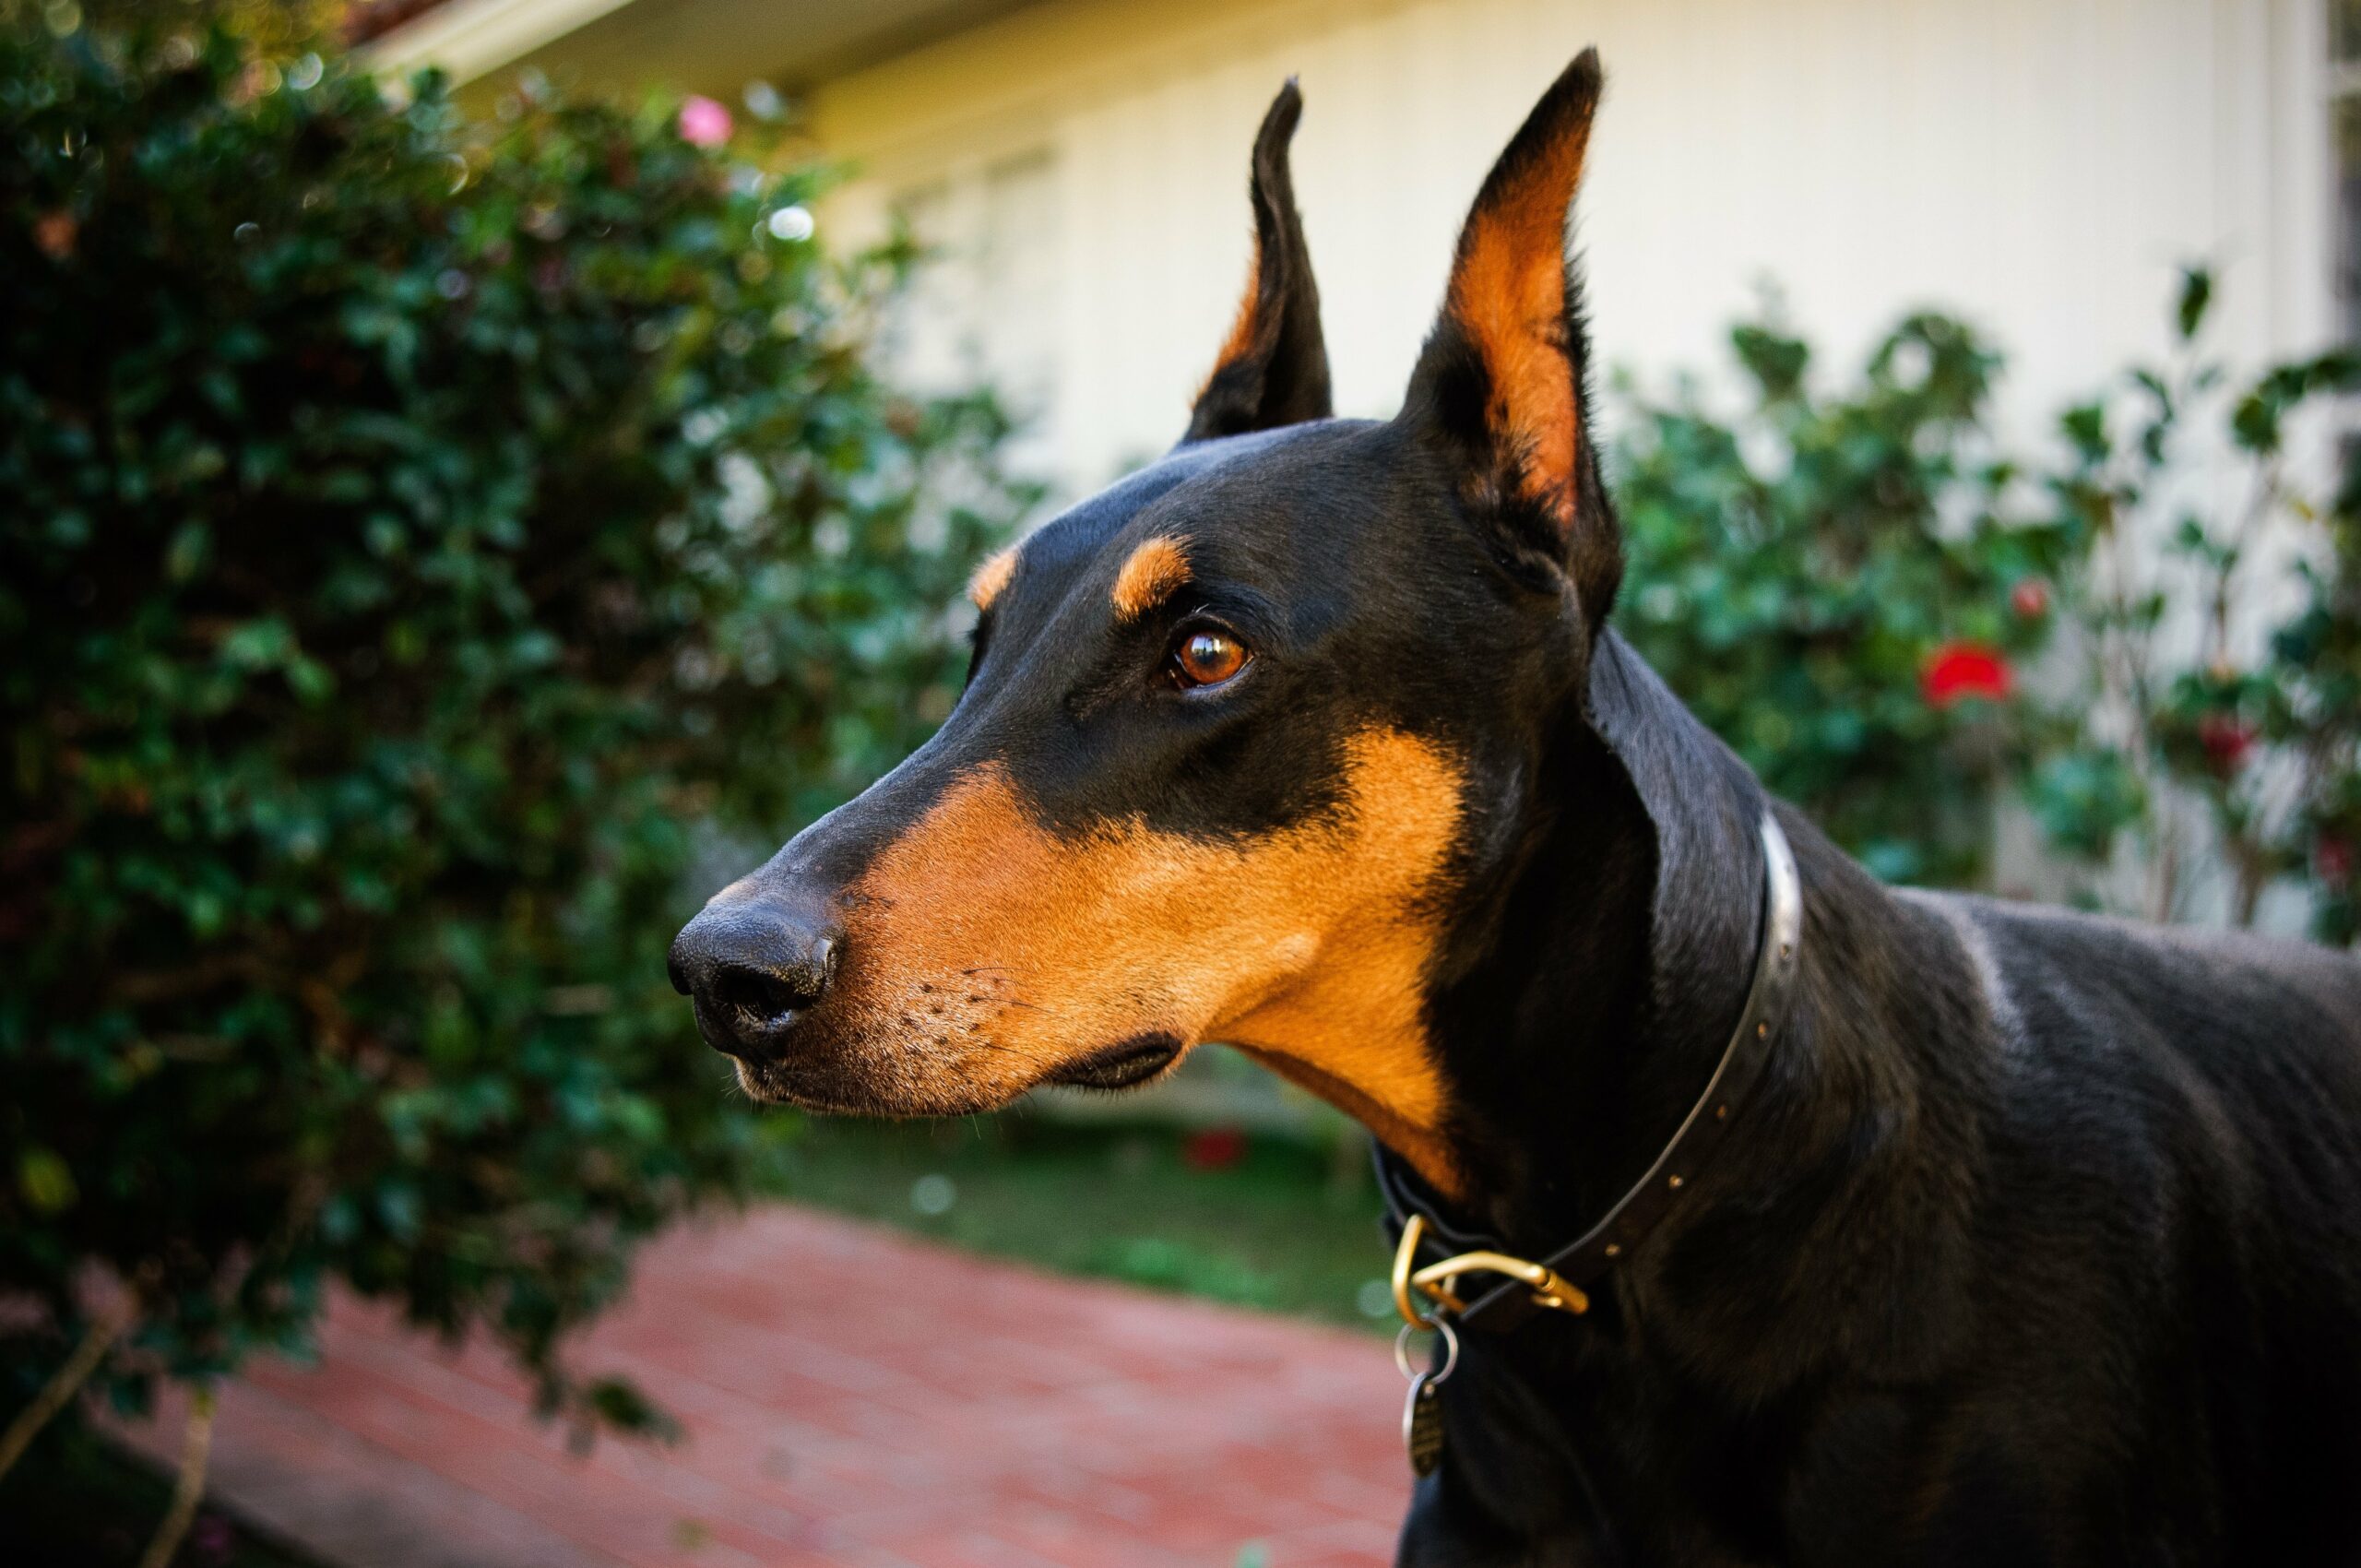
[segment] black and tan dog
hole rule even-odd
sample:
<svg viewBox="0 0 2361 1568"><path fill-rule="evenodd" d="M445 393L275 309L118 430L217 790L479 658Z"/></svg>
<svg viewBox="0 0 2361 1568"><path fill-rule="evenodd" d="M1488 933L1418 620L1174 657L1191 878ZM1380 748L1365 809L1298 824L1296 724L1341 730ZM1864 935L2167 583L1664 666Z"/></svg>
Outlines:
<svg viewBox="0 0 2361 1568"><path fill-rule="evenodd" d="M1742 1013L1767 917L1762 788L1607 628L1621 570L1616 522L1590 438L1583 315L1563 239L1601 79L1587 53L1552 87L1487 179L1460 240L1442 312L1393 422L1333 420L1317 303L1285 163L1298 98L1275 102L1252 161L1258 260L1249 296L1178 448L983 566L971 683L942 731L889 776L714 899L678 939L673 974L754 1097L836 1111L899 1115L980 1111L1046 1082L1121 1087L1157 1076L1201 1041L1228 1041L1368 1123L1442 1219L1532 1258L1582 1232L1637 1179L1696 1105ZM1881 886L1784 807L1804 905L1791 1001L1716 1156L1596 1283L1588 1314L1539 1313L1506 1334L1465 1333L1465 1363L1442 1391L1444 1458L1418 1489L1401 1558L1415 1564L2350 1563L2361 1561L2361 961L2317 949L2195 935Z"/></svg>

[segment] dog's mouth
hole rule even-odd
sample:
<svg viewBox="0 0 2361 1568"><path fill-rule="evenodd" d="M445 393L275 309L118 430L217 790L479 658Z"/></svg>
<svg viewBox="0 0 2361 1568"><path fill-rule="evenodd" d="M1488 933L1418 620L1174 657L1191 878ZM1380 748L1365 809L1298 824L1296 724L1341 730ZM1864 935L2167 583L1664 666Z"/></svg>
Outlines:
<svg viewBox="0 0 2361 1568"><path fill-rule="evenodd" d="M977 1082L946 1067L938 1075L924 1075L915 1093L908 1076L872 1072L819 1052L803 1052L782 1062L742 1061L736 1064L741 1087L757 1102L789 1105L822 1114L918 1116L970 1114L1000 1108L1033 1085L1021 1080L996 1084ZM1108 1091L1128 1089L1152 1081L1171 1067L1185 1049L1182 1039L1169 1033L1145 1033L1077 1057L1039 1076L1034 1083Z"/></svg>
<svg viewBox="0 0 2361 1568"><path fill-rule="evenodd" d="M1140 1035L1070 1062L1047 1076L1044 1082L1062 1086L1110 1090L1129 1088L1145 1083L1168 1070L1181 1053L1182 1042L1174 1036L1160 1033Z"/></svg>

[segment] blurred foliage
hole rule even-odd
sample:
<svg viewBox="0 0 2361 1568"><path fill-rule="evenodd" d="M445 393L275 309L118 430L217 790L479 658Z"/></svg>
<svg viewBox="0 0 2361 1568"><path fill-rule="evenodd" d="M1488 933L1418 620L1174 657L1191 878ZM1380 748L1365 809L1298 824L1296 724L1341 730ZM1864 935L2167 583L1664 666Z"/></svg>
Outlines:
<svg viewBox="0 0 2361 1568"><path fill-rule="evenodd" d="M1003 424L989 399L907 401L864 371L861 335L908 255L831 264L809 240L813 172L764 168L762 125L722 147L692 146L660 104L635 113L528 92L485 125L464 124L431 77L397 94L310 53L259 73L250 42L221 29L59 27L54 6L0 30L0 276L12 337L0 374L0 1290L22 1304L0 1325L11 1410L126 1293L136 1317L101 1380L136 1401L153 1374L207 1380L259 1348L302 1350L331 1279L444 1331L491 1330L537 1380L546 1406L587 1422L649 1420L627 1389L568 1378L557 1339L617 1291L633 1241L698 1202L743 1192L772 1160L774 1136L731 1102L726 1065L698 1046L663 974L665 943L703 888L684 875L703 834L777 837L901 756L951 706L966 660L956 587L1026 502L993 464Z"/></svg>
<svg viewBox="0 0 2361 1568"><path fill-rule="evenodd" d="M1982 422L1999 359L1962 323L1935 314L1909 316L1874 350L1856 385L1834 396L1812 388L1810 350L1770 315L1730 334L1748 402L1734 419L1717 417L1692 383L1661 405L1636 398L1612 469L1630 555L1620 627L1689 705L1743 754L1774 791L1796 802L1884 879L1969 883L1985 876L1993 837L1993 803L2037 723L2037 712L2002 659L2038 649L2051 630L2044 586L2058 564L2059 530L2004 521L1998 508L2012 469L1989 455Z"/></svg>
<svg viewBox="0 0 2361 1568"><path fill-rule="evenodd" d="M2361 942L2361 464L2347 454L2344 477L2326 523L2331 543L2324 558L2301 562L2302 595L2297 611L2276 628L2271 641L2269 698L2263 708L2263 734L2296 757L2300 783L2292 807L2269 841L2272 857L2264 869L2310 877L2319 897L2315 930L2324 939L2351 945Z"/></svg>
<svg viewBox="0 0 2361 1568"><path fill-rule="evenodd" d="M2274 365L2240 383L2201 347L2217 291L2210 269L2191 267L2173 301L2169 362L2134 367L2058 418L2063 454L2035 459L2004 455L1986 423L1999 357L1959 320L1925 313L1905 318L1872 352L1856 383L1834 394L1814 388L1810 350L1771 314L1731 333L1746 402L1726 418L1689 382L1663 403L1635 394L1613 465L1631 561L1619 624L1685 699L1762 773L1884 878L1988 886L1996 808L2021 800L2040 827L2068 892L2165 921L2189 915L2188 861L2214 854L2227 866L2229 920L2250 924L2264 888L2284 878L2308 886L2322 937L2350 944L2361 928L2361 465L2326 500L2305 493L2286 445L2308 409L2361 387L2361 360L2344 350ZM2128 857L2147 868L2144 893L2127 898L2116 872Z"/></svg>
<svg viewBox="0 0 2361 1568"><path fill-rule="evenodd" d="M85 28L107 32L147 28L195 32L214 30L235 41L253 61L285 61L314 51L323 40L336 37L349 18L364 8L345 0L0 0L0 27L44 27L62 36Z"/></svg>
<svg viewBox="0 0 2361 1568"><path fill-rule="evenodd" d="M2344 453L2343 483L2327 498L2307 493L2288 456L2289 433L2308 409L2361 388L2361 359L2346 349L2280 363L2240 384L2203 343L2217 289L2210 268L2186 269L2172 315L2173 351L2165 363L2137 366L2060 418L2070 461L2047 481L2054 522L2073 542L2075 569L2062 586L2078 635L2070 706L2087 718L2035 772L2031 801L2053 834L2086 856L2105 860L2126 839L2137 848L2149 874L2137 911L2165 921L2183 915L2190 858L2217 853L2227 866L2231 921L2251 924L2263 891L2281 877L2309 882L2320 936L2347 944L2361 934L2354 847L2361 842L2361 472ZM2226 489L2190 473L2191 446L2208 438L2227 458Z"/></svg>

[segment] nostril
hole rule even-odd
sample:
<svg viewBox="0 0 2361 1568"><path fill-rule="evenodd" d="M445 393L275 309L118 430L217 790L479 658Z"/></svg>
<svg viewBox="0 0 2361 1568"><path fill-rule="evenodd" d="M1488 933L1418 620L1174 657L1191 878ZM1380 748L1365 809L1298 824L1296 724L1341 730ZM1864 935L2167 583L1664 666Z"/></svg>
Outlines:
<svg viewBox="0 0 2361 1568"><path fill-rule="evenodd" d="M692 994L701 1033L717 1051L749 1061L772 1062L787 1049L801 1019L820 1003L838 964L841 931L782 906L760 901L727 900L709 904L677 937L669 956L672 980Z"/></svg>
<svg viewBox="0 0 2361 1568"><path fill-rule="evenodd" d="M787 1022L795 1012L810 1007L818 1000L822 988L817 975L774 972L730 965L715 974L707 991L712 1002L720 1006L734 1009L755 1024L775 1025Z"/></svg>

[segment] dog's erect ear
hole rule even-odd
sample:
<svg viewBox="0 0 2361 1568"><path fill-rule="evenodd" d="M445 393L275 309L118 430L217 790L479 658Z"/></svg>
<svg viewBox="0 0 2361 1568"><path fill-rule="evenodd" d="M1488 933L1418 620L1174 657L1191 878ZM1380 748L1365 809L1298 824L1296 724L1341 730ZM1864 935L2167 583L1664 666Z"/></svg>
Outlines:
<svg viewBox="0 0 2361 1568"><path fill-rule="evenodd" d="M1567 225L1603 80L1596 50L1584 50L1540 100L1486 179L1459 238L1443 308L1413 374L1402 418L1439 443L1457 475L1465 503L1489 525L1501 528L1517 550L1556 561L1572 576L1584 610L1594 624L1604 619L1620 576L1620 548L1589 438L1585 339L1578 279L1568 256Z"/></svg>
<svg viewBox="0 0 2361 1568"><path fill-rule="evenodd" d="M1216 365L1195 401L1184 442L1240 434L1327 417L1332 413L1329 370L1320 320L1318 297L1292 187L1287 148L1301 113L1301 97L1292 78L1272 102L1253 149L1251 191L1255 227L1253 264L1243 303Z"/></svg>

